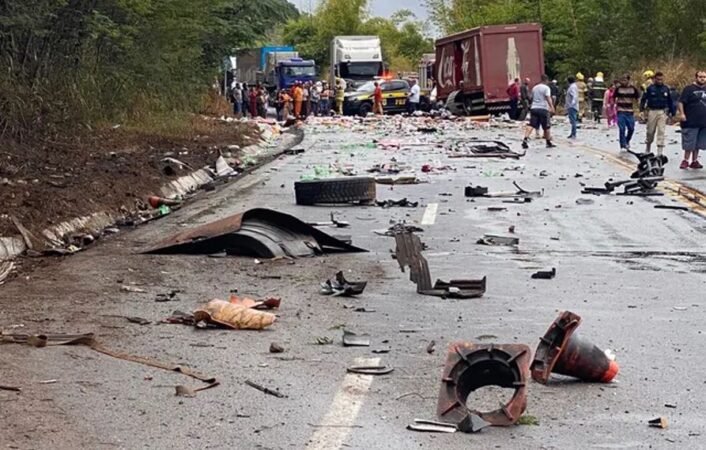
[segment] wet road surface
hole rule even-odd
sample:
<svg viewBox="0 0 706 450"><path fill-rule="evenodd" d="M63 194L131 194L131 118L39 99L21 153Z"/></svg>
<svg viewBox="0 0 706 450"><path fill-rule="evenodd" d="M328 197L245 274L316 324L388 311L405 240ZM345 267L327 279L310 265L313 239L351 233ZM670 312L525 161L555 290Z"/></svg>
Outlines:
<svg viewBox="0 0 706 450"><path fill-rule="evenodd" d="M607 157L558 139L558 149L547 149L537 140L521 160L448 158L444 146L456 138L502 139L519 151L519 130L516 124L439 123L439 133L417 134L418 120L396 118L366 123L321 121L305 126L304 154L282 157L239 182L208 194L164 219L110 239L65 260L40 269L0 289L1 326L21 332L94 332L113 349L187 365L221 380L221 385L188 398L174 396L174 385L200 385L184 376L108 357L84 347L34 348L4 344L2 384L23 385L22 394L0 391L0 439L7 448L391 448L702 448L706 436L703 343L706 252L704 217L692 212L653 209L656 204L681 204L674 196L647 198L581 195L581 183L599 187L609 178L624 178L630 172ZM404 428L416 418L433 419L448 343L458 340L486 343L524 343L533 348L561 309L582 315L580 335L614 352L622 370L612 384L587 384L556 376L547 387L530 381L526 414L536 417L538 425L488 428L478 435L415 433ZM352 224L348 229L325 229L331 234L352 234L353 243L370 252L258 263L252 258L140 255L136 252L172 233L254 207L266 207L292 214L306 221L328 221L330 211ZM406 198L421 203L417 208L381 208L373 206L295 206L293 182L330 163L363 174L371 166L392 160L410 167L424 183L411 185L377 185L378 200ZM451 300L419 295L393 258L394 239L374 233L402 220L419 225L433 279L488 277L488 290L481 299ZM282 296L277 322L266 331L200 330L181 325L155 324L176 310L189 311L213 298L225 298L235 291L254 297ZM514 191L513 180L526 190L543 190L545 196L530 203L509 204L500 199L463 197L464 185L486 185L491 192ZM336 298L319 295L319 283L340 270L350 279L370 281L359 298ZM348 365L381 363L395 368L391 375L375 376L345 374ZM475 244L486 233L519 237L518 248ZM370 335L371 347L342 347L342 328ZM244 384L247 379L280 392L285 398L269 396ZM611 152L599 133L586 130L591 146ZM557 268L553 280L531 280L533 271ZM648 428L647 420L667 416L668 429ZM142 326L125 321L124 316L141 316L156 323ZM157 295L179 290L173 301L156 303ZM272 341L287 349L279 355L267 352ZM122 292L121 285L138 285L145 293ZM394 146L385 150L371 144L376 138ZM424 163L440 169L421 174ZM435 352L427 353L429 341L435 341ZM326 336L333 344L317 344ZM357 306L374 312L355 312Z"/></svg>

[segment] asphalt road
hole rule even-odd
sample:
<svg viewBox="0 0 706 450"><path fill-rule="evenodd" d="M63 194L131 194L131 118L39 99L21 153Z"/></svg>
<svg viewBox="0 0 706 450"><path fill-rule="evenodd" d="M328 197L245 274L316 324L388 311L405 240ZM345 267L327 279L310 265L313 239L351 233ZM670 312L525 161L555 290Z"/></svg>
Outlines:
<svg viewBox="0 0 706 450"><path fill-rule="evenodd" d="M681 204L674 196L647 198L580 195L581 184L598 185L629 173L609 156L558 140L559 148L548 150L537 140L519 161L448 158L444 146L457 137L501 138L519 151L519 130L516 124L485 125L440 123L438 134L416 133L418 121L396 117L380 123L306 124L303 155L282 157L239 182L203 196L167 218L114 237L58 263L50 261L0 289L0 327L17 332L95 332L106 347L186 365L219 379L221 385L188 398L174 396L174 385L200 385L182 375L108 357L84 347L2 345L0 384L22 386L22 393L0 391L0 441L5 448L174 448L308 448L312 449L507 448L706 448L704 335L706 253L704 217L694 212L654 209L657 204ZM546 386L530 381L527 411L539 424L488 428L477 434L427 434L405 430L415 418L434 419L447 344L459 340L481 343L524 343L534 349L539 338L562 309L581 314L580 335L613 352L622 370L612 384L588 384L557 376ZM255 207L267 207L292 214L306 221L325 221L333 211L352 227L326 231L352 235L353 243L371 251L286 261L256 261L252 258L140 255L138 251L176 231ZM293 182L333 163L360 172L392 158L414 170L424 184L377 187L378 199L407 198L421 203L418 208L381 208L373 206L306 207L294 205ZM420 226L433 279L488 277L488 290L481 299L451 300L419 295L391 255L395 239L373 233L401 219ZM176 310L189 311L213 298L226 298L234 290L244 295L283 297L277 320L267 331L198 330L184 325L156 324ZM462 188L470 183L486 186L493 192L514 190L513 181L528 190L544 190L544 196L530 203L510 204L494 198L465 199ZM352 280L369 280L364 294L354 299L321 296L318 285L341 269ZM512 225L520 242L517 248L475 244L484 233L507 235ZM396 369L384 376L346 375L346 366L379 363ZM371 347L342 347L342 328L370 335ZM475 401L493 407L507 394L496 389ZM280 391L286 398L269 396L243 383L248 380ZM534 270L557 268L553 280L531 280ZM663 415L670 422L667 429L649 428L646 421ZM369 148L374 138L402 145L391 149ZM601 151L611 151L596 130L590 143ZM128 322L123 316L139 316L155 322L144 326ZM180 290L171 302L154 302L158 294ZM287 349L279 355L267 352L272 341ZM121 292L122 285L135 285L146 293ZM449 168L421 174L422 164ZM321 337L331 338L333 344L317 345ZM435 341L435 352L427 353L429 341ZM375 310L360 313L350 306Z"/></svg>

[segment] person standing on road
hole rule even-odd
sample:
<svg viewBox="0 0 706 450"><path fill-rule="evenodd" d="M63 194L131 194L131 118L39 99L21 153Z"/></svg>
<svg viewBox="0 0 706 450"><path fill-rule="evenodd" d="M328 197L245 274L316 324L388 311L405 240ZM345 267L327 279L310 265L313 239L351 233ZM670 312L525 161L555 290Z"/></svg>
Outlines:
<svg viewBox="0 0 706 450"><path fill-rule="evenodd" d="M345 87L344 83L342 79L338 78L336 81L335 95L336 105L336 113L339 115L343 115L343 105L345 98Z"/></svg>
<svg viewBox="0 0 706 450"><path fill-rule="evenodd" d="M325 116L330 116L330 105L331 91L329 87L327 82L324 81L322 84L322 90L319 109L320 111L320 115Z"/></svg>
<svg viewBox="0 0 706 450"><path fill-rule="evenodd" d="M408 95L408 104L407 102L408 109L408 113L411 115L415 113L419 109L420 97L420 88L415 79L410 80L411 85L409 94Z"/></svg>
<svg viewBox="0 0 706 450"><path fill-rule="evenodd" d="M303 93L302 88L300 82L295 82L292 93L293 100L294 106L294 115L296 119L301 119L302 109Z"/></svg>
<svg viewBox="0 0 706 450"><path fill-rule="evenodd" d="M267 117L267 113L268 101L269 98L267 90L261 85L258 90L257 101L257 109L260 117L265 118Z"/></svg>
<svg viewBox="0 0 706 450"><path fill-rule="evenodd" d="M589 92L589 96L594 119L596 123L600 123L602 113L604 106L604 98L606 90L603 74L602 72L598 72L591 85Z"/></svg>
<svg viewBox="0 0 706 450"><path fill-rule="evenodd" d="M234 115L239 118L242 114L243 110L243 92L240 83L236 83L233 88L232 92L234 112Z"/></svg>
<svg viewBox="0 0 706 450"><path fill-rule="evenodd" d="M519 78L515 78L513 82L509 85L506 91L509 98L510 105L509 118L512 120L517 120L518 116L518 106L520 98L520 82Z"/></svg>
<svg viewBox="0 0 706 450"><path fill-rule="evenodd" d="M584 80L584 75L579 71L576 75L576 82L578 90L579 96L578 95L579 101L579 115L578 120L581 121L586 112L586 102L587 86Z"/></svg>
<svg viewBox="0 0 706 450"><path fill-rule="evenodd" d="M571 75L567 79L569 86L566 92L565 107L571 126L571 131L568 137L570 139L577 139L577 127L579 106L578 89L575 78Z"/></svg>
<svg viewBox="0 0 706 450"><path fill-rule="evenodd" d="M530 78L525 78L523 83L520 88L520 99L522 106L522 110L519 117L519 120L524 121L529 113L531 104L530 89L529 85L530 81Z"/></svg>
<svg viewBox="0 0 706 450"><path fill-rule="evenodd" d="M665 143L665 131L667 123L675 114L675 106L672 100L669 86L664 84L664 77L662 72L655 73L653 83L646 90L642 96L640 104L640 109L643 120L647 121L646 152L651 153L651 146L657 133L657 154L662 156Z"/></svg>
<svg viewBox="0 0 706 450"><path fill-rule="evenodd" d="M604 107L604 111L606 118L608 127L616 126L617 122L617 110L615 102L615 98L614 94L618 84L617 80L613 80L613 82L610 86L606 91L604 95L604 99L603 103Z"/></svg>
<svg viewBox="0 0 706 450"><path fill-rule="evenodd" d="M374 98L373 113L377 115L384 115L383 104L382 88L376 80L374 83L374 92L373 96Z"/></svg>
<svg viewBox="0 0 706 450"><path fill-rule="evenodd" d="M248 95L249 106L251 118L253 119L258 116L257 105L257 99L258 95L255 87L253 86L252 86Z"/></svg>
<svg viewBox="0 0 706 450"><path fill-rule="evenodd" d="M545 73L541 77L541 82L532 89L532 104L530 110L530 121L529 125L525 127L524 136L522 143L522 149L528 149L528 140L533 130L538 130L540 126L542 127L547 148L551 148L556 146L551 142L551 136L550 129L551 125L550 120L550 115L554 114L555 110L551 95L551 90L547 84L549 79Z"/></svg>
<svg viewBox="0 0 706 450"><path fill-rule="evenodd" d="M311 114L315 116L319 115L320 100L322 87L321 82L318 82L312 86L310 95L311 107L312 109Z"/></svg>
<svg viewBox="0 0 706 450"><path fill-rule="evenodd" d="M552 80L549 86L551 92L552 100L554 105L558 105L557 104L559 93L559 88L557 84L557 80Z"/></svg>
<svg viewBox="0 0 706 450"><path fill-rule="evenodd" d="M638 89L633 86L630 82L630 75L626 74L620 80L620 85L616 88L614 96L617 109L617 116L618 122L620 147L621 151L630 150L630 142L634 133L635 125L635 119L634 114L635 104L639 99L640 95Z"/></svg>
<svg viewBox="0 0 706 450"><path fill-rule="evenodd" d="M698 160L699 150L706 150L706 70L701 70L696 73L695 82L691 85L685 87L682 91L678 105L679 115L681 119L681 126L682 148L684 151L684 159L680 165L680 169L702 169L703 167Z"/></svg>

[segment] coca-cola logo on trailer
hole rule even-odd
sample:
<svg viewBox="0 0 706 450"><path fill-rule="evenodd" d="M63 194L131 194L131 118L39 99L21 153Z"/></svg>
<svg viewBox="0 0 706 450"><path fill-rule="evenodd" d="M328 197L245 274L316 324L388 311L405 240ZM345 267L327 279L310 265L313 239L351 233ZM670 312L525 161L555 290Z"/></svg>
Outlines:
<svg viewBox="0 0 706 450"><path fill-rule="evenodd" d="M442 88L455 87L456 83L454 65L455 59L453 53L447 55L447 49L445 46L442 50L440 60L438 67L438 74L437 78L439 83Z"/></svg>

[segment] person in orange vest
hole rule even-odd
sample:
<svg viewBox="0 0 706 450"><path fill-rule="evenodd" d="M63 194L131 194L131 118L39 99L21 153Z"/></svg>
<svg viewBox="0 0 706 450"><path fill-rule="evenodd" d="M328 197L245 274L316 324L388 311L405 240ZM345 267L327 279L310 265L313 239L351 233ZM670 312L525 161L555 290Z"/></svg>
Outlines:
<svg viewBox="0 0 706 450"><path fill-rule="evenodd" d="M373 83L375 88L374 91L374 100L373 113L375 114L384 115L383 106L383 100L382 91L381 87L377 81Z"/></svg>
<svg viewBox="0 0 706 450"><path fill-rule="evenodd" d="M302 109L303 95L303 91L300 82L296 82L293 91L293 96L292 94L294 105L294 115L297 119L301 117Z"/></svg>

